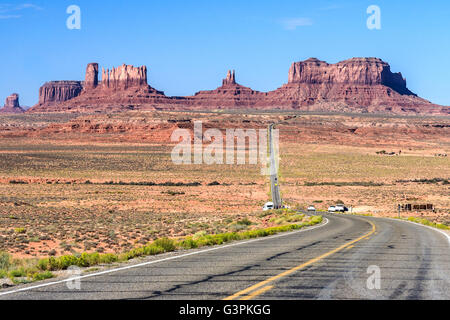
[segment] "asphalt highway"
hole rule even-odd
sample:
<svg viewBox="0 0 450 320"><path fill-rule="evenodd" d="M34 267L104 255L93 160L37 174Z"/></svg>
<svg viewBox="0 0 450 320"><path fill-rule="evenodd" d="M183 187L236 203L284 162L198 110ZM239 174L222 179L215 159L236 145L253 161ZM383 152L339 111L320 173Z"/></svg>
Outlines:
<svg viewBox="0 0 450 320"><path fill-rule="evenodd" d="M135 299L186 299L190 300L219 299L237 300L256 299L450 299L450 239L435 230L410 223L388 219L345 215L326 215L326 224L303 230L269 237L237 242L228 245L180 252L142 259L136 264L109 270L105 273L82 274L79 290L59 279L0 290L0 299L62 300Z"/></svg>

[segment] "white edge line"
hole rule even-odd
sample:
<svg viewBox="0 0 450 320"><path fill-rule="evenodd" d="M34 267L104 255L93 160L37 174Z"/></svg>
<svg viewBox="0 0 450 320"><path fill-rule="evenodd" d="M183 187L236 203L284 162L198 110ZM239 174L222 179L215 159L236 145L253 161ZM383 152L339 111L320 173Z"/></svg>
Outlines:
<svg viewBox="0 0 450 320"><path fill-rule="evenodd" d="M66 279L34 286L22 288L1 293L0 292L0 296L4 296L10 294L41 288L71 281L78 280L121 271L167 261L185 257L213 251L241 245L250 243L282 237L308 231L325 226L329 223L328 219L324 217L325 222L319 225L304 229L291 232L282 233L278 235L275 235L267 237L263 237L243 242L239 242L232 244L226 245L189 253L161 259L123 267L112 269L77 277L73 277Z"/></svg>

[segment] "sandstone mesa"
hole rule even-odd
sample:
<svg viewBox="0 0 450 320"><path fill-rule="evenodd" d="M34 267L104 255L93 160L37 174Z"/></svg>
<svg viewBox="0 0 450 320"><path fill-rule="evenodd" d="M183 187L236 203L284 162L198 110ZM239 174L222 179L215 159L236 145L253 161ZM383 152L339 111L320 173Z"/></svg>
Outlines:
<svg viewBox="0 0 450 320"><path fill-rule="evenodd" d="M147 66L136 67L125 65L109 69L102 68L100 80L98 63L87 64L85 81L53 81L45 83L39 90L39 102L28 112L102 112L126 110L209 110L225 109L286 110L365 113L369 112L403 114L435 114L446 115L450 114L450 107L437 105L419 97L407 88L406 82L401 73L392 73L389 64L378 58L354 58L332 64L313 58L303 61L293 63L288 73L288 82L277 89L269 92L256 91L237 82L235 70L229 71L221 86L214 90L199 91L194 96L180 97L170 97L148 85Z"/></svg>

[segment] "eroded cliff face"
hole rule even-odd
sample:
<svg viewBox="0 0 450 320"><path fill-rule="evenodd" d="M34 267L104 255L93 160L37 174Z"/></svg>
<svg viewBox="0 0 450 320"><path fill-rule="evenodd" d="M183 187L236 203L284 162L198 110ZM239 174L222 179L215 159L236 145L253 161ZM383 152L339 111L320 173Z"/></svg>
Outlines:
<svg viewBox="0 0 450 320"><path fill-rule="evenodd" d="M102 79L98 79L98 63L92 63L87 66L85 82L68 81L50 82L41 87L39 104L31 109L30 112L70 112L99 111L104 112L126 110L151 110L160 109L164 110L225 109L273 109L336 112L359 112L445 114L450 114L450 108L433 104L426 100L418 97L407 88L406 82L401 73L392 73L389 64L377 58L355 58L332 64L313 58L303 61L293 63L289 71L288 82L278 89L268 92L255 91L236 82L235 70L229 71L221 86L214 90L199 91L194 96L184 97L168 97L147 84L147 66L136 67L125 64L117 68L107 69L102 68Z"/></svg>
<svg viewBox="0 0 450 320"><path fill-rule="evenodd" d="M52 81L46 83L40 88L39 93L39 104L57 104L71 99L78 96L82 91L83 87L82 82L78 81Z"/></svg>
<svg viewBox="0 0 450 320"><path fill-rule="evenodd" d="M13 94L9 96L6 98L4 107L0 109L0 112L5 113L22 113L25 111L20 107L19 100L19 96L17 93L13 93Z"/></svg>
<svg viewBox="0 0 450 320"><path fill-rule="evenodd" d="M97 63L89 63L86 69L85 82L67 81L49 82L40 88L39 103L29 110L32 112L65 112L106 111L120 109L123 107L127 110L132 109L137 105L148 103L165 103L167 99L163 92L156 90L148 85L147 80L147 66L136 67L125 64L117 68L107 69L102 68L102 78L99 82L99 67Z"/></svg>
<svg viewBox="0 0 450 320"><path fill-rule="evenodd" d="M391 88L401 94L413 95L406 87L406 82L401 73L392 73L389 64L377 58L355 58L347 60L334 64L330 64L311 57L310 59L300 62L293 63L289 71L288 83L317 84L329 84L366 85L370 86L379 85L383 85Z"/></svg>
<svg viewBox="0 0 450 320"><path fill-rule="evenodd" d="M129 65L125 65L125 64L116 68L108 69L102 69L102 88L104 89L125 90L129 88L136 87L136 88L143 87L148 87L147 78L147 67L145 66L136 67Z"/></svg>
<svg viewBox="0 0 450 320"><path fill-rule="evenodd" d="M389 64L377 58L354 58L334 64L330 64L313 58L304 61L293 63L289 71L288 82L280 88L269 93L266 101L261 103L265 106L267 101L283 108L301 109L313 111L366 112L412 113L449 113L448 108L435 105L424 99L418 97L407 88L406 82L401 73L392 73Z"/></svg>

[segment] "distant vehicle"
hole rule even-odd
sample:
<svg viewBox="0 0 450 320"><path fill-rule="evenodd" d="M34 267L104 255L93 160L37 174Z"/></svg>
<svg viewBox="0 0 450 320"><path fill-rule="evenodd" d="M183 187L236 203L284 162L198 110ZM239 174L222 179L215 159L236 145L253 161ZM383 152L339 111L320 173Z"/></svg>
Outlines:
<svg viewBox="0 0 450 320"><path fill-rule="evenodd" d="M307 211L311 212L315 212L316 210L317 209L313 206L309 206L307 209Z"/></svg>
<svg viewBox="0 0 450 320"><path fill-rule="evenodd" d="M345 205L341 204L337 204L335 207L335 212L345 212L349 210L347 209L349 208L345 207Z"/></svg>
<svg viewBox="0 0 450 320"><path fill-rule="evenodd" d="M331 206L328 208L328 212L333 213L331 212L336 212L336 207L335 206Z"/></svg>
<svg viewBox="0 0 450 320"><path fill-rule="evenodd" d="M273 210L274 208L274 203L272 202L268 202L264 205L263 210L264 211Z"/></svg>

